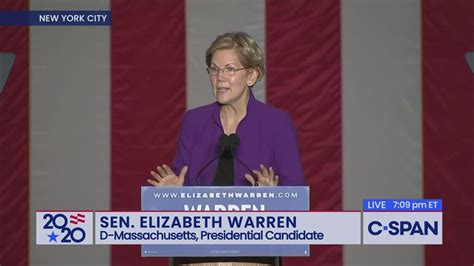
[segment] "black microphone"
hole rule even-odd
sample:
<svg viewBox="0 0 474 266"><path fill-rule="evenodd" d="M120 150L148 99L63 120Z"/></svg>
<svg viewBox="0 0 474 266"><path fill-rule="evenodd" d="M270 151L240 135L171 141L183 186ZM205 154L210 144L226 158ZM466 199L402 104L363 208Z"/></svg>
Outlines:
<svg viewBox="0 0 474 266"><path fill-rule="evenodd" d="M230 149L229 144L229 136L223 134L219 137L218 142L218 154L213 158L199 170L197 174L195 180L194 178L193 186L196 186L200 175L209 165L222 155L225 151Z"/></svg>
<svg viewBox="0 0 474 266"><path fill-rule="evenodd" d="M227 138L229 138L228 142L229 144L229 148L234 158L240 163L248 170L250 175L254 178L255 184L254 182L254 186L258 186L257 178L255 178L255 177L252 170L242 161L241 161L235 153L235 152L238 148L240 145L240 139L238 135L236 134L232 134Z"/></svg>

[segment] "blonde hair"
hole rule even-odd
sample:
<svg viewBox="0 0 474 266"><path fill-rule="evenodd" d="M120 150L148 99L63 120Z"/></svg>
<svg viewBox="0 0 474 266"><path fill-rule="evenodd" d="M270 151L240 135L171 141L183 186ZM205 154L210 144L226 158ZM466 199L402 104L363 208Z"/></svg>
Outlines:
<svg viewBox="0 0 474 266"><path fill-rule="evenodd" d="M257 81L261 80L265 76L264 58L263 53L255 41L247 33L241 32L230 32L218 36L212 43L206 52L206 63L208 67L210 67L213 54L219 50L225 50L230 49L236 51L240 61L245 68L255 68L258 74Z"/></svg>

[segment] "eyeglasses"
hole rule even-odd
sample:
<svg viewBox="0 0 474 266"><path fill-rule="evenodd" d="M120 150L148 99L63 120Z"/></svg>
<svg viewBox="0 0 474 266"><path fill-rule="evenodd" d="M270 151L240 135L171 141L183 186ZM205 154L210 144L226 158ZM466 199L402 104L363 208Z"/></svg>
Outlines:
<svg viewBox="0 0 474 266"><path fill-rule="evenodd" d="M225 67L221 69L222 68L214 67L210 67L206 69L209 75L211 76L215 76L218 75L222 70L222 74L226 75L227 76L231 76L235 75L236 72L245 69L249 68L247 67L241 68Z"/></svg>

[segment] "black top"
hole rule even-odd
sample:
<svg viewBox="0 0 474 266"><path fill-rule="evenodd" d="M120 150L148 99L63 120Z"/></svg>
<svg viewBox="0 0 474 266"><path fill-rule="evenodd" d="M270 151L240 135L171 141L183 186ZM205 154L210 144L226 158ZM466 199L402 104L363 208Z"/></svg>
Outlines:
<svg viewBox="0 0 474 266"><path fill-rule="evenodd" d="M219 157L219 159L215 174L212 185L215 186L234 186L234 158L233 153L229 150L225 150Z"/></svg>

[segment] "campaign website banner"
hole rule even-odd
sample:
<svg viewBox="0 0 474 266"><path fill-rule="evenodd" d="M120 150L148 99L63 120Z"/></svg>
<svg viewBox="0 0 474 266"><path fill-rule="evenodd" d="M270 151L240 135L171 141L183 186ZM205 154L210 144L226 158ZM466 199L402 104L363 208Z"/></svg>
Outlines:
<svg viewBox="0 0 474 266"><path fill-rule="evenodd" d="M141 198L142 202L142 210L165 210L174 211L178 210L189 211L197 211L201 210L214 211L269 211L292 210L305 211L309 210L309 187L305 186L252 187L167 187L159 188L147 186L142 188ZM260 256L264 254L268 256L310 256L310 245L290 245L286 246L278 245L231 245L226 243L219 245L181 245L179 249L168 245L143 245L141 249L142 256Z"/></svg>
<svg viewBox="0 0 474 266"><path fill-rule="evenodd" d="M363 213L363 244L442 244L442 200L438 199L369 199L364 200Z"/></svg>
<svg viewBox="0 0 474 266"><path fill-rule="evenodd" d="M141 189L141 202L142 210L168 210L177 211L181 210L188 211L214 210L219 211L251 211L305 210L309 210L309 187L305 186L253 187L165 187L160 188L148 186Z"/></svg>
<svg viewBox="0 0 474 266"><path fill-rule="evenodd" d="M276 212L217 212L213 211L207 212L177 212L161 211L139 212L105 212L97 211L95 215L95 244L102 244L126 245L147 243L152 244L175 245L190 244L196 248L202 245L213 245L218 246L222 244L239 245L281 245L285 246L299 244L361 244L360 219L360 212L300 212L296 211Z"/></svg>

